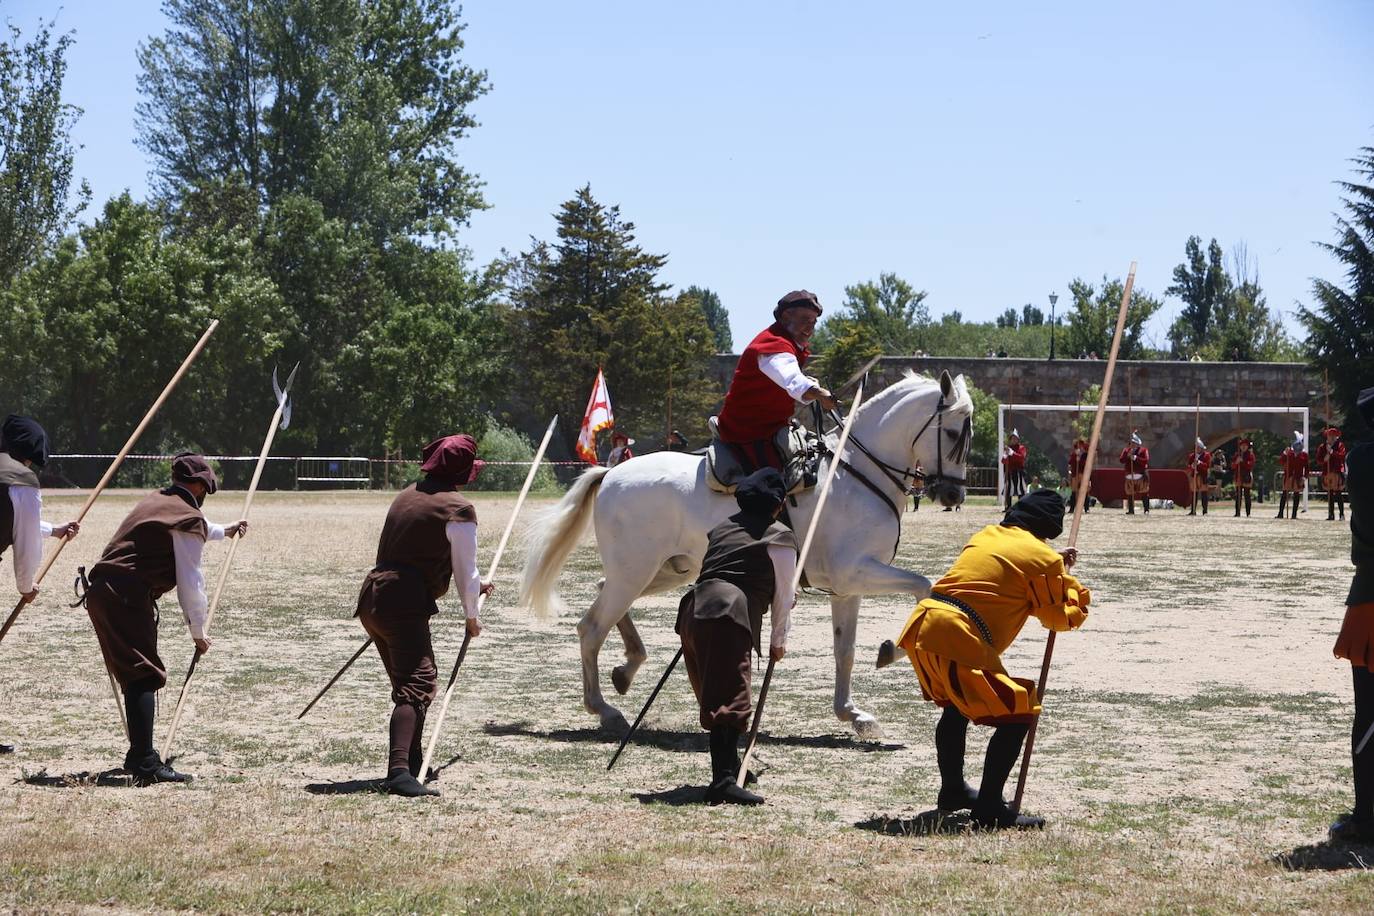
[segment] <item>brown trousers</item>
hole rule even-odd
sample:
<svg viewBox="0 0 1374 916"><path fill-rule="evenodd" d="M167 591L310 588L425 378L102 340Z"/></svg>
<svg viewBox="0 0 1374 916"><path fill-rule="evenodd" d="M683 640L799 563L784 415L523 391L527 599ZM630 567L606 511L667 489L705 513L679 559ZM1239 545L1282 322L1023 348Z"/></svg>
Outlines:
<svg viewBox="0 0 1374 916"><path fill-rule="evenodd" d="M158 653L157 613L153 601L129 602L119 596L107 584L94 584L87 594L86 609L96 633L106 665L121 686L126 688L132 683L145 682L154 689L161 689L167 682L166 668Z"/></svg>
<svg viewBox="0 0 1374 916"><path fill-rule="evenodd" d="M747 730L752 712L751 695L751 664L752 640L750 630L728 617L698 619L690 612L682 614L680 632L685 666L694 692L699 702L701 727L709 731L719 726L726 726L742 732Z"/></svg>
<svg viewBox="0 0 1374 916"><path fill-rule="evenodd" d="M420 610L412 612L365 612L357 615L363 627L373 640L392 684L392 699L395 704L407 704L427 708L437 694L437 673L427 611Z"/></svg>

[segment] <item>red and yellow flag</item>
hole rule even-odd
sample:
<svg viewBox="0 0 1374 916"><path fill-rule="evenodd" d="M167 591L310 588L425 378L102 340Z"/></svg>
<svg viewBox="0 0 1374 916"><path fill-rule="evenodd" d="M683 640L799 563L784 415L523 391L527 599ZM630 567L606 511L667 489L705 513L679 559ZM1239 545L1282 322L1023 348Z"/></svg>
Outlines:
<svg viewBox="0 0 1374 916"><path fill-rule="evenodd" d="M599 368L588 403L577 442L576 451L583 460L592 465L599 464L596 445L596 434L601 431L614 425L614 419L608 390L602 370Z"/></svg>

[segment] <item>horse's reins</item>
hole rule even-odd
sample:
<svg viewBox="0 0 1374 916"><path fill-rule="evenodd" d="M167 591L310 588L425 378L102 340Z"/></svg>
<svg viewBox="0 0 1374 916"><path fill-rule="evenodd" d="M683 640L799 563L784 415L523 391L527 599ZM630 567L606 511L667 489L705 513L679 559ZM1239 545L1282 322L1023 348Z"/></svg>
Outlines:
<svg viewBox="0 0 1374 916"><path fill-rule="evenodd" d="M907 451L914 452L916 444L932 423L936 422L937 436L937 467L935 475L927 474L919 465L912 467L901 467L887 463L874 454L854 433L850 433L849 441L878 468L881 473L906 497L915 491L918 480L924 485L947 483L961 486L965 485L966 478L944 474L941 436L943 429L943 415L949 406L942 394L934 411L913 437ZM892 512L897 522L897 535L892 553L894 559L900 544L900 521L902 513L888 494L847 460L838 457L840 465L882 500Z"/></svg>

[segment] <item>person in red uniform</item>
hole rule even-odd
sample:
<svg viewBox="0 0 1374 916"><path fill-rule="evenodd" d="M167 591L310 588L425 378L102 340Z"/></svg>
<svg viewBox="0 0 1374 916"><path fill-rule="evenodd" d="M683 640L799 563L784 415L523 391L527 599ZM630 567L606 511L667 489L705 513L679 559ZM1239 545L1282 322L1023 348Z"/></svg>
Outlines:
<svg viewBox="0 0 1374 916"><path fill-rule="evenodd" d="M1322 484L1327 493L1328 511L1328 520L1335 520L1335 510L1338 505L1340 521L1345 519L1344 481L1347 450L1341 438L1341 430L1333 426L1324 429L1324 440L1318 446L1314 456L1317 470L1322 476Z"/></svg>
<svg viewBox="0 0 1374 916"><path fill-rule="evenodd" d="M1245 516L1249 517L1251 513L1251 492L1253 487L1256 456L1252 449L1252 442L1248 437L1242 437L1238 442L1237 450L1232 465L1234 476L1235 498L1235 517L1240 517L1243 493Z"/></svg>
<svg viewBox="0 0 1374 916"><path fill-rule="evenodd" d="M1283 518L1287 501L1291 493L1292 503L1291 518L1296 519L1300 500L1309 468L1308 454L1304 447L1304 439L1301 433L1294 431L1294 441L1279 455L1280 465L1283 472L1283 479L1279 510L1276 518Z"/></svg>
<svg viewBox="0 0 1374 916"><path fill-rule="evenodd" d="M1134 514L1134 501L1136 496L1141 497L1144 513L1149 514L1149 453L1138 434L1138 430L1133 430L1128 444L1121 452L1119 460L1122 465L1126 475L1125 485L1127 506L1127 514ZM1133 479L1132 475L1140 475Z"/></svg>
<svg viewBox="0 0 1374 916"><path fill-rule="evenodd" d="M1190 480L1192 495L1189 515L1196 515L1197 505L1200 496L1202 507L1202 514L1206 516L1208 509L1208 476L1212 460L1210 453L1201 439L1195 438L1195 448L1187 457L1187 470Z"/></svg>
<svg viewBox="0 0 1374 916"><path fill-rule="evenodd" d="M635 444L635 440L626 433L620 430L614 430L612 437L612 447L606 459L606 467L611 468L633 457L630 446Z"/></svg>
<svg viewBox="0 0 1374 916"><path fill-rule="evenodd" d="M827 410L836 408L837 401L817 380L801 373L810 355L809 344L822 310L815 293L799 289L782 297L774 310L774 323L759 333L745 349L740 358L717 420L717 434L741 462L746 473L767 466L783 471L783 460L774 443L774 437L791 419L797 403L817 401Z"/></svg>
<svg viewBox="0 0 1374 916"><path fill-rule="evenodd" d="M1074 441L1069 452L1067 468L1072 498L1076 500L1076 495L1080 485L1083 472L1086 466L1088 451L1088 441L1081 436L1077 436ZM1085 499L1084 512L1090 511L1089 503Z"/></svg>
<svg viewBox="0 0 1374 916"><path fill-rule="evenodd" d="M1021 441L1017 430L1013 429L1008 438L1008 442L1001 460L1005 470L1006 488L1006 508L1011 508L1013 497L1018 498L1027 493L1025 468L1027 456L1027 448Z"/></svg>

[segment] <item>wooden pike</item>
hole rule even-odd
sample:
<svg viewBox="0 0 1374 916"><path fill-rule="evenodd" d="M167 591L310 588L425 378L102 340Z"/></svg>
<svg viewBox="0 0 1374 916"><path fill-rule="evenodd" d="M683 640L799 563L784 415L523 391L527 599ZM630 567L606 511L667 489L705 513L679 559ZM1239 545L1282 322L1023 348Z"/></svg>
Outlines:
<svg viewBox="0 0 1374 916"><path fill-rule="evenodd" d="M124 460L148 425L208 342L220 322L214 318L132 433L83 504L74 521L81 522L95 501L109 484ZM71 537L70 534L58 540L57 545L41 566L34 579L35 590L51 568ZM121 693L113 674L106 665L107 674L121 722L127 739L128 727ZM10 630L27 602L21 598L0 628L0 642Z"/></svg>
<svg viewBox="0 0 1374 916"><path fill-rule="evenodd" d="M1075 494L1075 504L1068 542L1070 549L1076 545L1086 501L1088 486L1104 419L1118 354L1133 288L1137 264L1132 261L1124 288L1114 335L1090 438L1089 449L1079 487ZM1020 811L1026 785L1031 757L1039 721L1038 715L1031 723L1028 731L1014 800L1010 808L1016 812ZM1048 635L1036 696L1043 707L1049 672L1057 633L1051 629Z"/></svg>
<svg viewBox="0 0 1374 916"><path fill-rule="evenodd" d="M493 556L487 578L487 582L492 582L513 529L515 520L531 487L540 463L553 433L557 420L556 414L546 431L534 458L511 515ZM465 632L464 640L450 677L421 767L417 777L423 782L427 776L443 725L454 691L458 672L463 662L471 635ZM486 592L478 596L477 611L479 615L487 597Z"/></svg>
<svg viewBox="0 0 1374 916"><path fill-rule="evenodd" d="M520 495L509 519L499 544L497 553L488 577L489 582L494 575L497 563L511 533L517 516L534 478L536 471L549 442L557 420L557 414L551 421L533 461ZM369 636L354 653L297 716L298 720L304 717L362 655L373 642ZM450 680L450 688L464 657L467 642L466 635L464 643ZM479 610L485 600L485 595L480 595L479 600Z"/></svg>
<svg viewBox="0 0 1374 916"><path fill-rule="evenodd" d="M794 576L789 593L795 595L799 587L805 564L812 546L815 533L851 431L863 398L863 385L859 384L849 414L846 419L817 499L799 555ZM771 655L760 690L759 699L753 717L748 741L737 778L737 785L743 788L757 740L764 704L774 668L774 662Z"/></svg>
<svg viewBox="0 0 1374 916"><path fill-rule="evenodd" d="M139 423L123 447L106 470L99 482L86 499L75 519L78 523L82 521L93 504L107 486L142 433L205 346L209 338L219 324L219 319L214 319ZM35 588L48 572L71 536L59 539L58 544L37 572L34 581ZM21 600L15 607L0 629L0 642L10 630L26 602Z"/></svg>
<svg viewBox="0 0 1374 916"><path fill-rule="evenodd" d="M278 386L276 369L274 368L272 382L277 405L273 415L245 497L245 501L240 519L247 520L277 430L289 427L291 413L290 390L299 366L298 362L288 376L284 387ZM194 653L181 689L164 744L164 756L170 758L192 678L202 654L198 647ZM221 568L213 595L208 605L205 627L207 636L225 587L238 545L242 539L241 531L231 542Z"/></svg>

